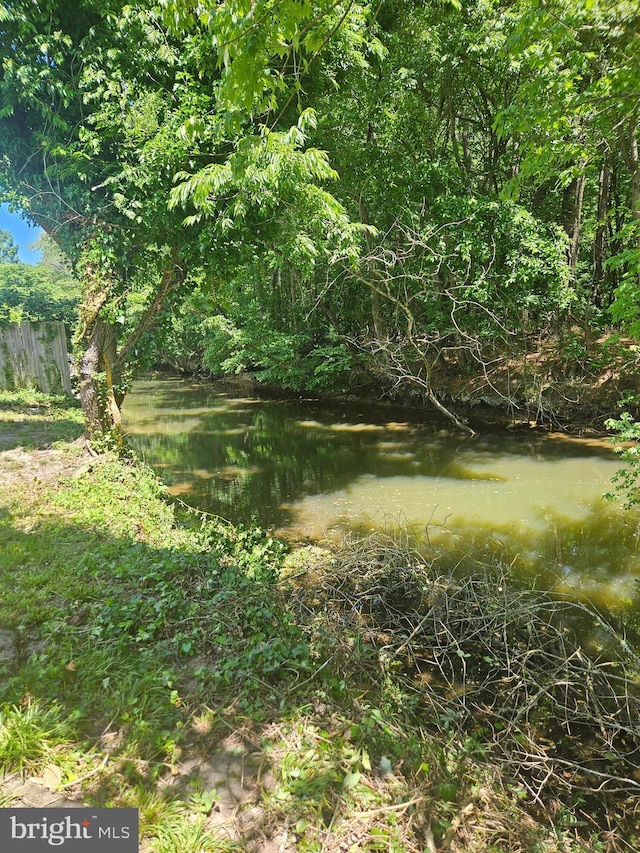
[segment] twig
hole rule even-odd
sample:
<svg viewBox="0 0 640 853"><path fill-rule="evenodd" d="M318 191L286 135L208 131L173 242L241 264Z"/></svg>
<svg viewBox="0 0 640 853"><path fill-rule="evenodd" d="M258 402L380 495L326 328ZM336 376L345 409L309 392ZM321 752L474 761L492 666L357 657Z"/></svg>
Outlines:
<svg viewBox="0 0 640 853"><path fill-rule="evenodd" d="M84 782L88 779L101 772L105 767L112 753L107 752L99 766L95 768L74 780L71 781L57 787L57 790L64 790L75 786Z"/></svg>

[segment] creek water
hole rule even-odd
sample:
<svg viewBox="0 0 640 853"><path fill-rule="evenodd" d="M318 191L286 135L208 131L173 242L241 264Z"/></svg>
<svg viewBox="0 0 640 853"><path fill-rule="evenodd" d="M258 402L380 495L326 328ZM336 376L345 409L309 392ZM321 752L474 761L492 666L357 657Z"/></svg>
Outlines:
<svg viewBox="0 0 640 853"><path fill-rule="evenodd" d="M165 377L136 381L123 410L125 429L134 448L164 479L170 492L189 504L237 523L256 523L291 537L318 539L351 530L359 532L380 529L409 531L461 569L481 561L504 564L510 573L546 589L573 592L609 609L637 610L640 572L640 520L636 513L623 511L603 498L620 464L607 441L572 438L562 434L523 430L485 431L470 439L427 412L302 400L278 400L236 396L213 384Z"/></svg>

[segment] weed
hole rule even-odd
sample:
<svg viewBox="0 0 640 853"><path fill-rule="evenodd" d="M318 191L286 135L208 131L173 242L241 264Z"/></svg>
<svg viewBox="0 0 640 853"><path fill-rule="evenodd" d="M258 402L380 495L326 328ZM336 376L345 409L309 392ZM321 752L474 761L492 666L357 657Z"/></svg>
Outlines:
<svg viewBox="0 0 640 853"><path fill-rule="evenodd" d="M47 706L37 701L27 701L22 707L12 706L5 706L0 709L0 763L5 770L23 773L35 771L49 762L55 761L56 756L61 752L60 747L67 745L76 738L76 733L70 719L66 717L62 708L54 703Z"/></svg>
<svg viewBox="0 0 640 853"><path fill-rule="evenodd" d="M219 799L218 791L215 789L207 790L196 789L189 797L188 801L193 811L198 814L208 816Z"/></svg>
<svg viewBox="0 0 640 853"><path fill-rule="evenodd" d="M194 821L185 814L181 820L162 825L152 844L153 853L176 853L176 851L191 851L191 853L231 853L242 849L239 845L228 840L222 839L213 832L205 827L205 819L201 817Z"/></svg>

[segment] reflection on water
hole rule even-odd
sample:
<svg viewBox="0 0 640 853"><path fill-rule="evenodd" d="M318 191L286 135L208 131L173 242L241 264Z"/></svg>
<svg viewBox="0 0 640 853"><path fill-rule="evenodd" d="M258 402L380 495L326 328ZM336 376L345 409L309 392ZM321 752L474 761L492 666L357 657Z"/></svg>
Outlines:
<svg viewBox="0 0 640 853"><path fill-rule="evenodd" d="M576 590L607 604L630 602L637 590L639 528L637 518L609 505L601 498L619 464L607 443L529 432L505 432L469 438L424 415L356 405L235 398L211 385L165 378L137 382L125 403L124 420L132 444L165 479L171 493L193 505L236 522L253 522L293 534L316 538L338 530L367 530L400 522L420 531L436 549L445 546L461 565L486 553L548 588Z"/></svg>

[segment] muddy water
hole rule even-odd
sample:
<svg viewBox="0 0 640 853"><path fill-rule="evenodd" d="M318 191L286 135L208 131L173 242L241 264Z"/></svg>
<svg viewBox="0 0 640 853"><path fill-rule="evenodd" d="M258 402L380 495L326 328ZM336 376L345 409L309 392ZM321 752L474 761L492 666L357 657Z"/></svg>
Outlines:
<svg viewBox="0 0 640 853"><path fill-rule="evenodd" d="M482 433L471 440L425 414L362 406L235 397L211 385L161 377L136 383L124 406L124 423L133 445L167 482L170 492L188 503L234 522L255 523L295 536L317 538L351 529L366 531L381 527L409 529L461 568L479 559L501 563L542 587L577 592L602 605L634 608L640 570L638 517L618 510L602 498L619 464L608 443L529 431Z"/></svg>

